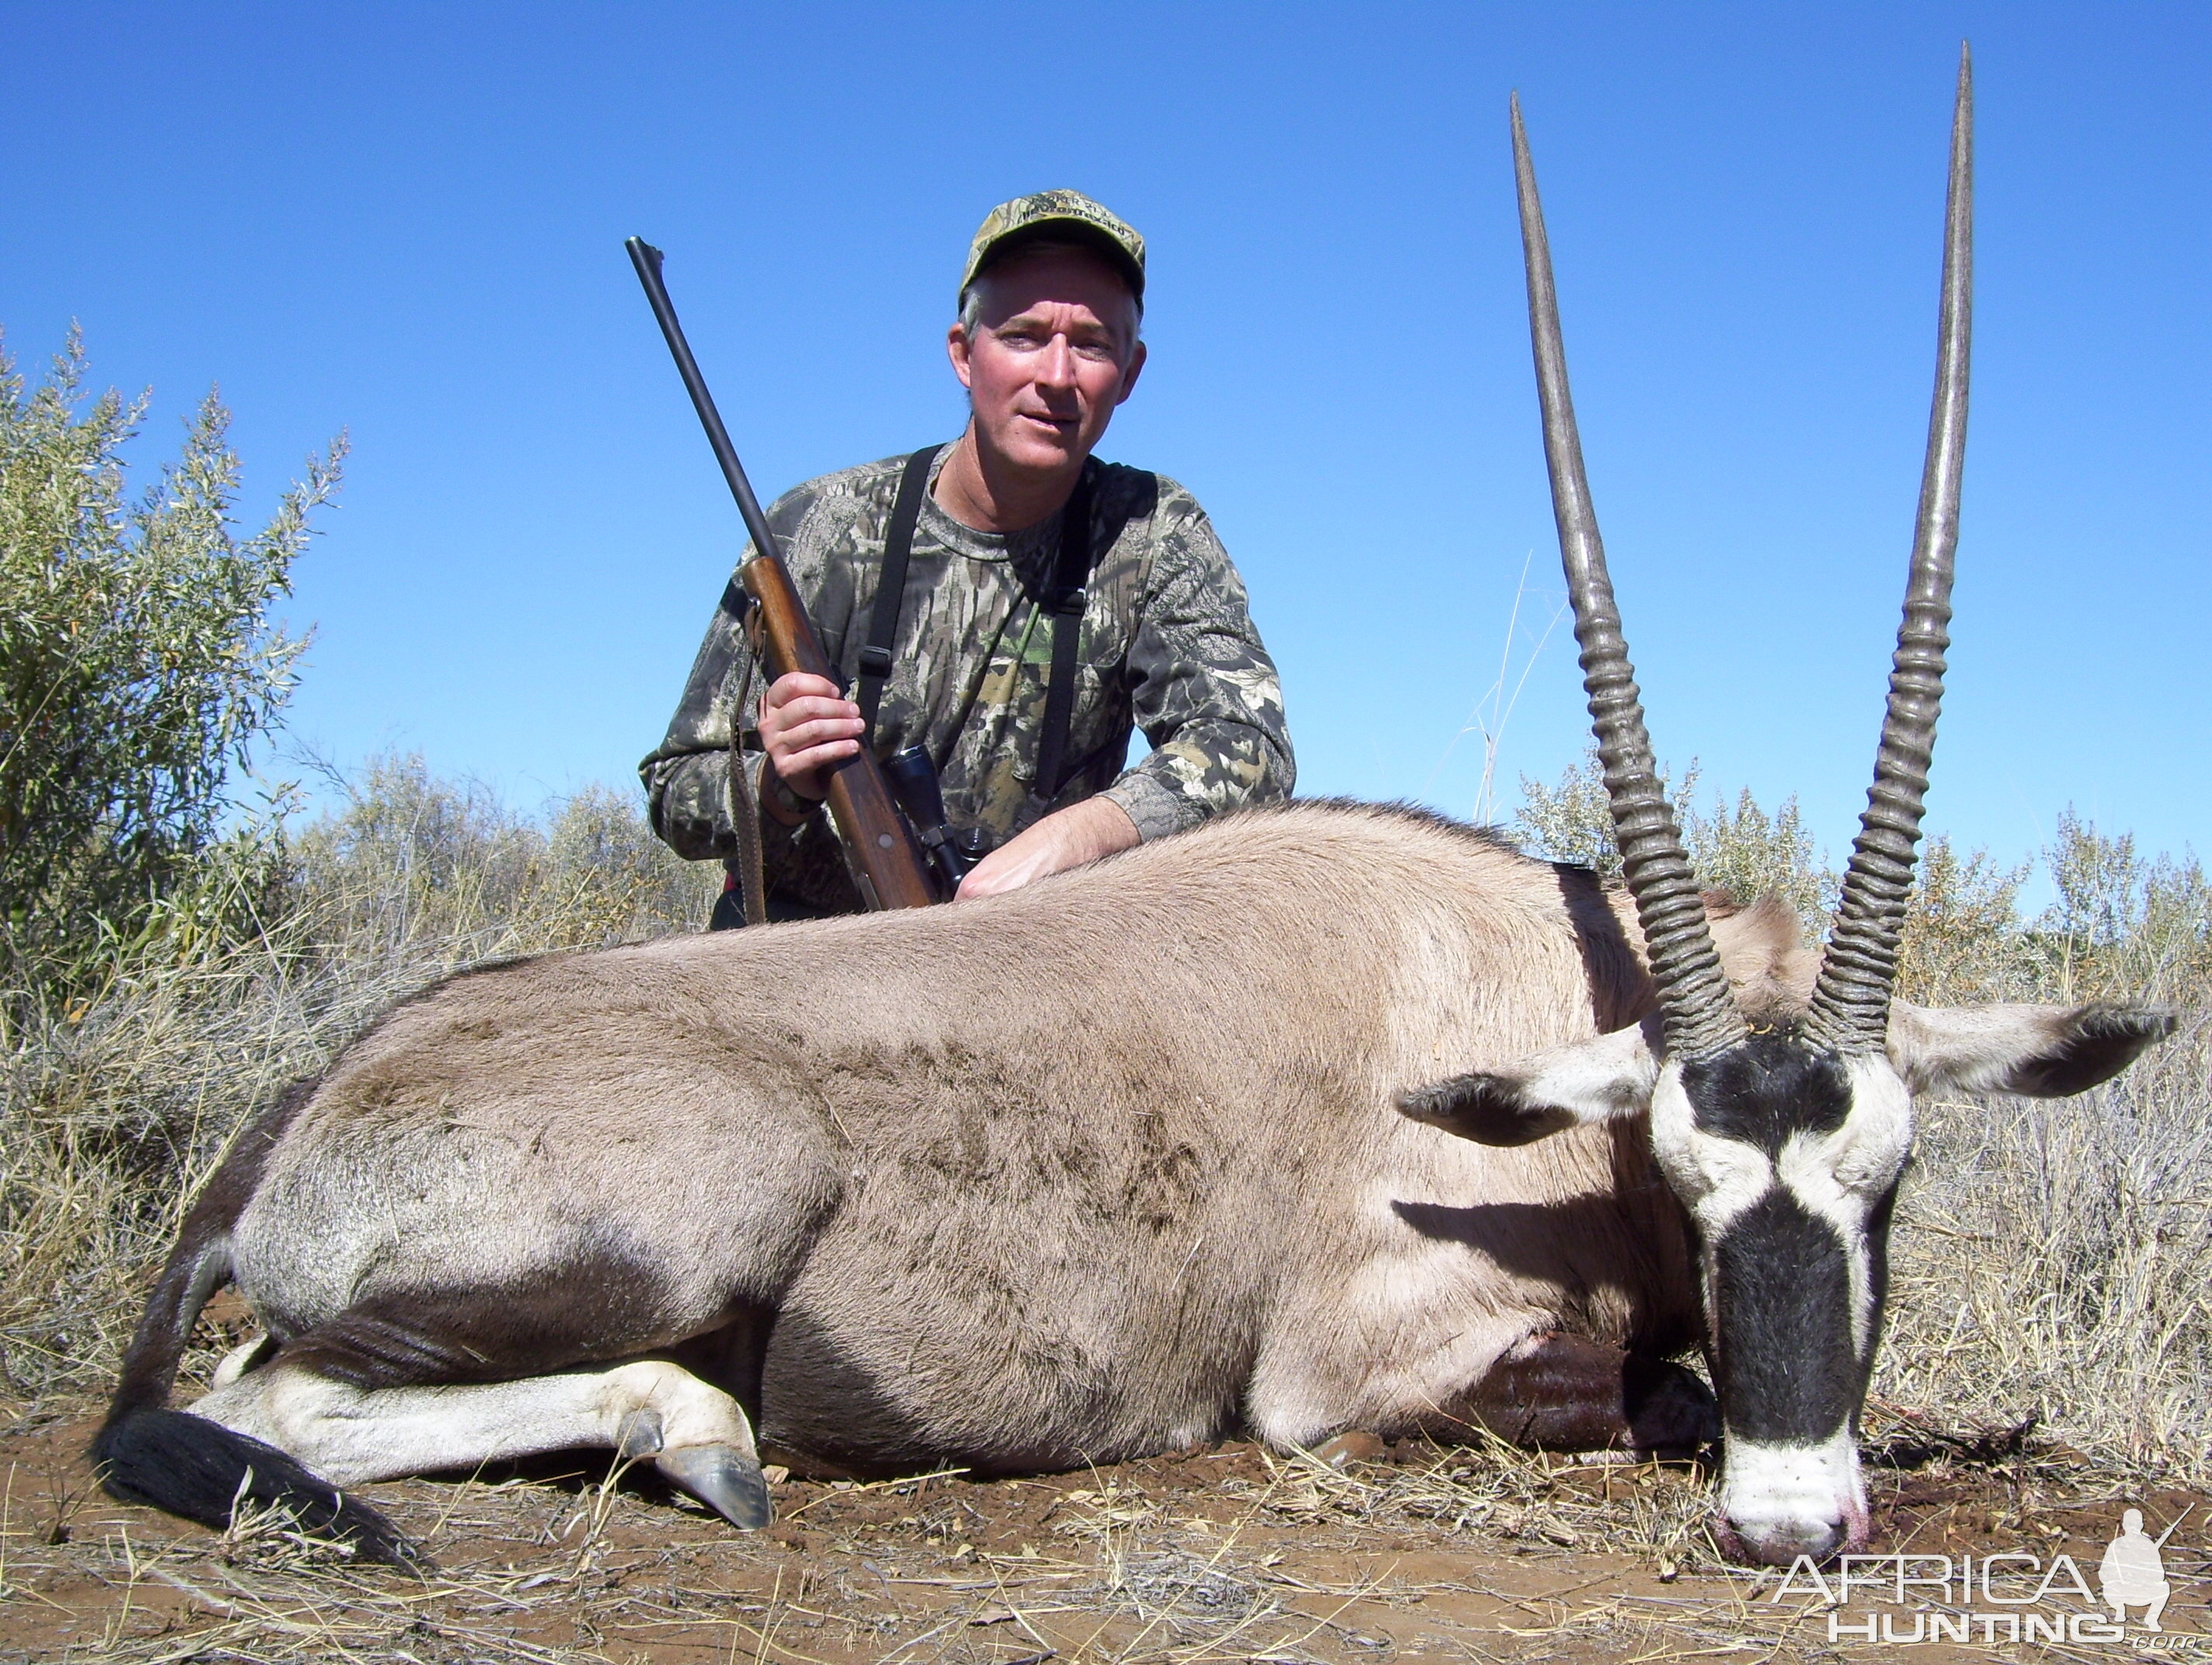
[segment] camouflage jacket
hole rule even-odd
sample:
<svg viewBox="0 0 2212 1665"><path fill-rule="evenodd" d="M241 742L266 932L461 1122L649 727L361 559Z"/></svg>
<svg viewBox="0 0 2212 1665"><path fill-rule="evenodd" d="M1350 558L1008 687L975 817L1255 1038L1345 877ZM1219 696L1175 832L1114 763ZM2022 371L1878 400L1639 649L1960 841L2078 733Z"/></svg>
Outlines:
<svg viewBox="0 0 2212 1665"><path fill-rule="evenodd" d="M1082 628L1063 788L1047 804L1033 790L1054 633L1046 597L1059 544L1060 515L1017 534L994 535L962 526L926 495L912 547L890 674L879 709L873 750L882 757L919 742L936 763L952 825L984 828L1000 843L1050 811L1103 792L1149 840L1230 808L1285 797L1295 776L1277 673L1249 617L1245 590L1203 510L1180 484L1146 472L1092 460L1094 559ZM896 457L809 481L778 499L768 515L830 661L851 684L867 633L885 532L904 459ZM683 856L729 856L736 848L725 799L732 696L751 658L731 605L734 587L712 621L664 743L641 764L655 831ZM860 908L825 812L793 830L762 817L769 889L816 907L846 912ZM762 760L750 710L739 737L756 787ZM1122 767L1136 726L1154 749L1133 767Z"/></svg>

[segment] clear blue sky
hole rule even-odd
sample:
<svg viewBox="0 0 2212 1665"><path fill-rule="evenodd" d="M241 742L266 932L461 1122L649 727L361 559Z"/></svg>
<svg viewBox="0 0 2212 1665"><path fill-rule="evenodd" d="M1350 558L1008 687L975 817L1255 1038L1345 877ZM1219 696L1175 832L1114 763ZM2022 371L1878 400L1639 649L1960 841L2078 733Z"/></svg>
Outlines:
<svg viewBox="0 0 2212 1665"><path fill-rule="evenodd" d="M994 201L1060 184L1097 195L1152 240L1151 368L1103 452L1181 477L1214 513L1283 670L1304 790L1474 806L1481 737L1454 738L1495 675L1526 557L1540 624L1559 593L1526 343L1505 128L1507 92L1521 89L1544 183L1592 479L1660 751L1772 802L1794 791L1832 853L1846 846L1864 787L1909 538L1929 392L1945 130L1959 39L1973 39L1979 89L1979 307L1955 648L1930 823L2010 857L2036 847L2067 803L2159 848L2202 844L2207 810L2207 240L2212 10L2202 5L496 6L100 5L0 3L0 326L30 371L81 321L99 384L156 390L139 458L150 469L210 382L234 407L255 521L303 454L344 427L354 442L343 500L299 569L295 619L316 628L295 726L342 763L398 746L528 802L629 771L659 737L741 534L619 245L632 232L659 243L695 344L764 497L814 473L951 435L963 413L940 345L965 240ZM1553 776L1581 750L1586 720L1565 625L1538 657L1504 738L1501 774Z"/></svg>

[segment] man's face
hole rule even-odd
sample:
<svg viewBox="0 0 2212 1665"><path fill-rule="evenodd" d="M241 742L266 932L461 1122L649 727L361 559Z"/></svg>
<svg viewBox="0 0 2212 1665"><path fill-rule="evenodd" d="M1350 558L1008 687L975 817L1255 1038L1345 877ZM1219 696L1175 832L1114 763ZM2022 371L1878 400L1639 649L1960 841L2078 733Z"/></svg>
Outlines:
<svg viewBox="0 0 2212 1665"><path fill-rule="evenodd" d="M1020 470L1056 473L1087 455L1106 432L1113 410L1133 391L1144 362L1136 304L1119 276L1101 259L1080 250L1062 249L1015 255L978 279L981 313L972 333L956 323L947 342L954 369L969 392L978 444L1000 459Z"/></svg>

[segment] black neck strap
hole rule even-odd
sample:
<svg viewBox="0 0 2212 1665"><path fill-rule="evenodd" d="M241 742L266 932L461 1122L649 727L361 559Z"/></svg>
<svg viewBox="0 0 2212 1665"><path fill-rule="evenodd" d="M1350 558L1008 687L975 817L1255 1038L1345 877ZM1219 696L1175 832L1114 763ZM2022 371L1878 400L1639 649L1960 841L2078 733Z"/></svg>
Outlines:
<svg viewBox="0 0 2212 1665"><path fill-rule="evenodd" d="M863 722L862 749L872 751L882 693L889 678L911 548L931 468L942 446L916 451L906 461L887 530L868 638L860 653L856 696Z"/></svg>

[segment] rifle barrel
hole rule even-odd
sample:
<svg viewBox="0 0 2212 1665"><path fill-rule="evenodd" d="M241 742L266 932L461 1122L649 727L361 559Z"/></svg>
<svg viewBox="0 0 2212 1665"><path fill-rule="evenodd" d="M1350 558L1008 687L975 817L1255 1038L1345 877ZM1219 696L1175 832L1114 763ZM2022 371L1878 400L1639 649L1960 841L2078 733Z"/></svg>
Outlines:
<svg viewBox="0 0 2212 1665"><path fill-rule="evenodd" d="M767 639L778 646L768 658L771 673L801 671L837 681L781 559L773 531L763 513L684 334L661 276L662 252L633 236L625 246L752 540L755 555L739 571ZM930 872L896 806L876 757L864 750L829 767L825 781L828 807L844 843L857 888L871 909L927 906L937 899Z"/></svg>
<svg viewBox="0 0 2212 1665"><path fill-rule="evenodd" d="M643 288L757 553L781 559L778 546L691 351L661 276L663 252L634 235L624 243Z"/></svg>

